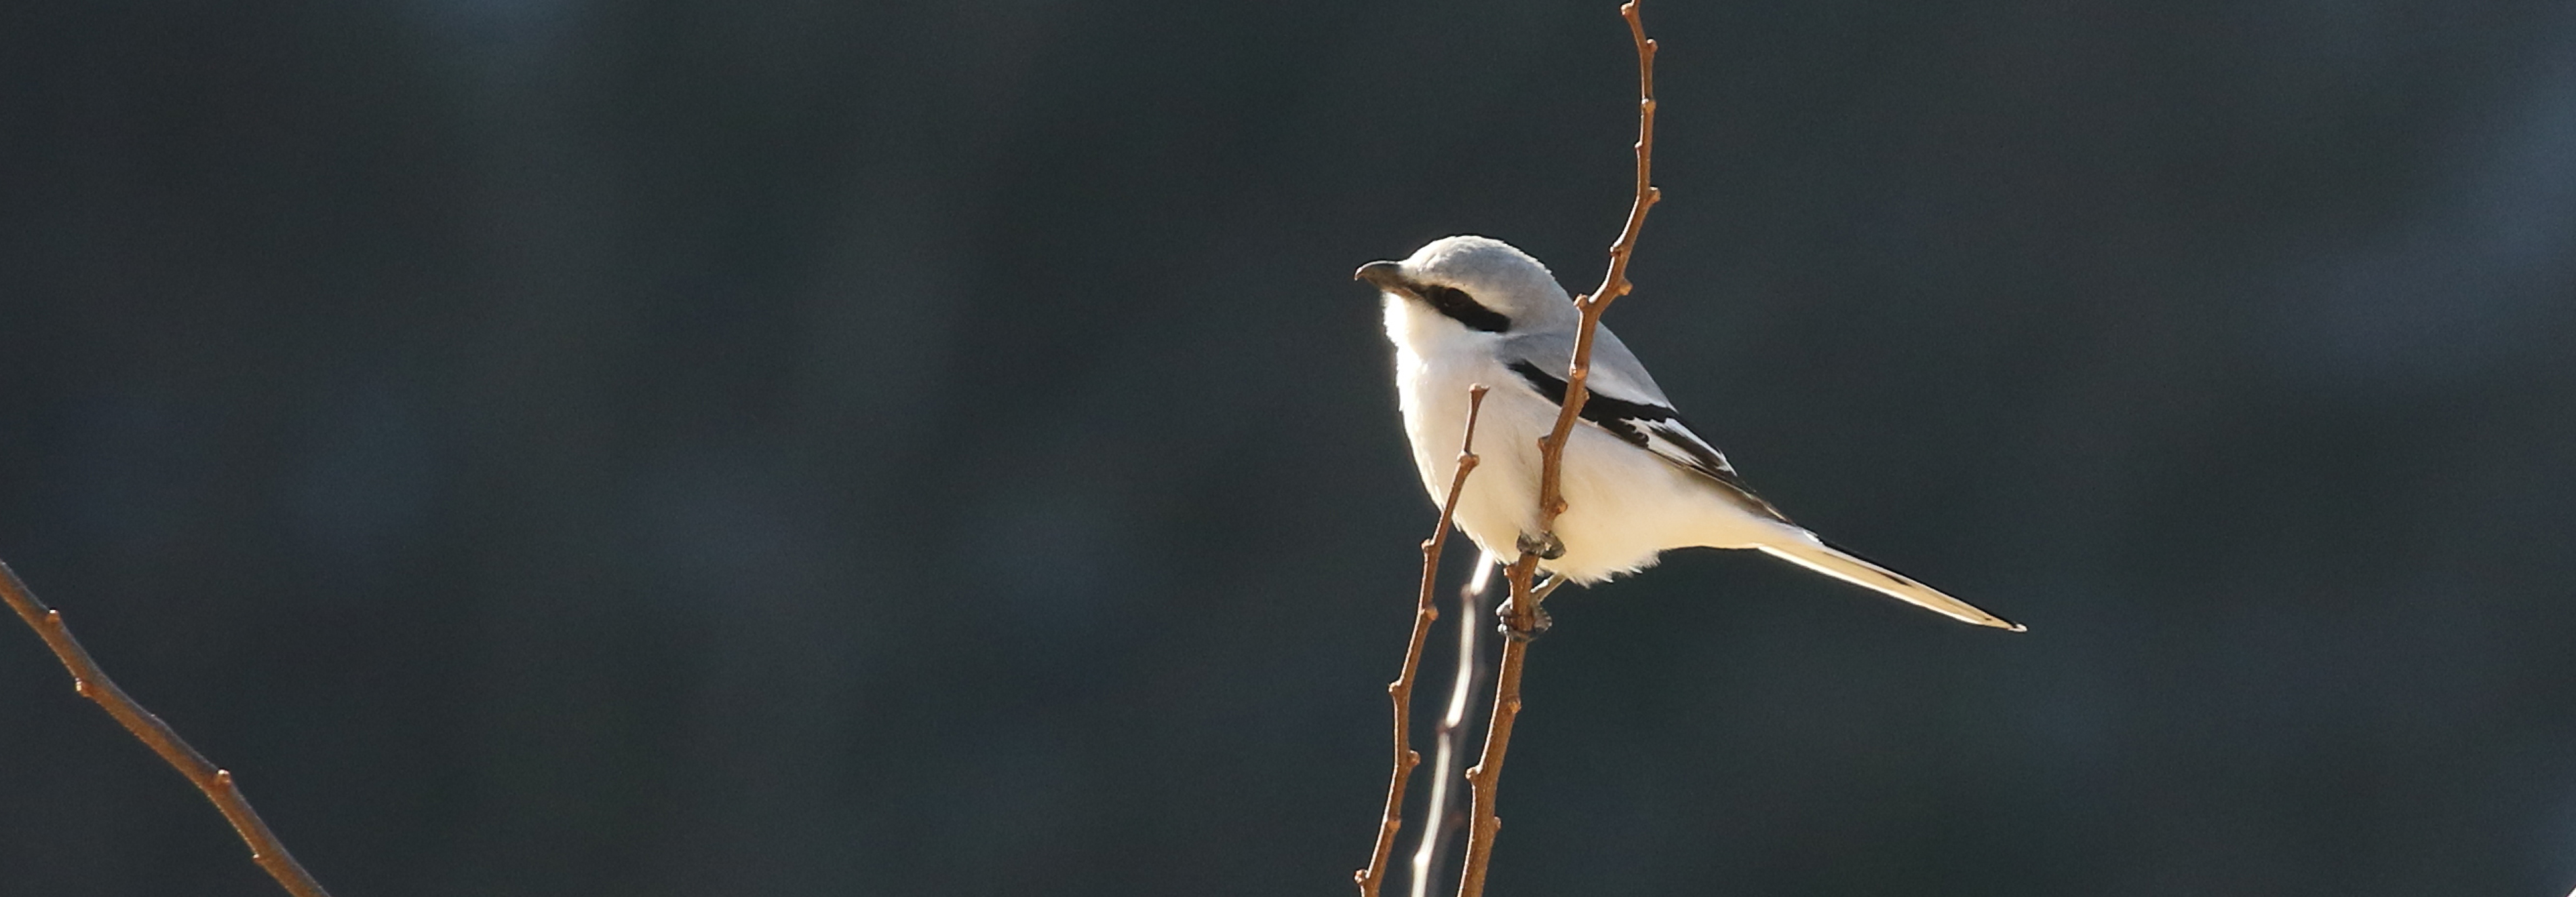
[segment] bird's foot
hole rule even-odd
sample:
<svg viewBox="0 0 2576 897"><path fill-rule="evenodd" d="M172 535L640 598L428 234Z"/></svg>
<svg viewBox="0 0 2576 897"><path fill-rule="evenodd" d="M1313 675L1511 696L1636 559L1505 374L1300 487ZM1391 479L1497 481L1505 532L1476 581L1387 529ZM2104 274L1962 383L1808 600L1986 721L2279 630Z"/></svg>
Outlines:
<svg viewBox="0 0 2576 897"><path fill-rule="evenodd" d="M1552 618L1544 610L1541 602L1567 581L1563 575L1555 575L1545 582L1531 589L1531 606L1525 628L1518 624L1523 622L1516 609L1516 602L1508 598L1497 610L1497 630L1507 639L1520 642L1531 641L1552 627Z"/></svg>
<svg viewBox="0 0 2576 897"><path fill-rule="evenodd" d="M1565 548L1556 535L1551 532L1533 536L1525 534L1518 537L1516 547L1523 552L1532 553L1545 560L1555 560L1564 556Z"/></svg>
<svg viewBox="0 0 2576 897"><path fill-rule="evenodd" d="M1497 631L1508 640L1519 642L1531 642L1552 627L1552 618L1541 608L1532 608L1526 630L1517 624L1520 619L1512 603L1507 600L1498 611Z"/></svg>

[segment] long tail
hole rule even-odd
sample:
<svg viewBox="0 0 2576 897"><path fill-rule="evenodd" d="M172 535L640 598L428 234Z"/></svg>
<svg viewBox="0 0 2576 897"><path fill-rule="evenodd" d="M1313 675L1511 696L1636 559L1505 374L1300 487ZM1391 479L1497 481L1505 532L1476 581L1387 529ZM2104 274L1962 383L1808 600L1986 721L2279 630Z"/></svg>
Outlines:
<svg viewBox="0 0 2576 897"><path fill-rule="evenodd" d="M2027 630L2024 626L2007 621L1916 581L1831 546L1810 532L1783 527L1782 539L1757 546L1763 552L1837 579L1861 586L1967 623L2019 632Z"/></svg>

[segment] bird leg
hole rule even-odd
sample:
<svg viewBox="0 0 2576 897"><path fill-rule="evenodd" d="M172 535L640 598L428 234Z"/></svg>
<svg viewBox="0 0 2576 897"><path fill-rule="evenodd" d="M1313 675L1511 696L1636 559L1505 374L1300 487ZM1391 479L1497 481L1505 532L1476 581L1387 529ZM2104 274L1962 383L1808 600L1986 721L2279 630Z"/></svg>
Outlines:
<svg viewBox="0 0 2576 897"><path fill-rule="evenodd" d="M1533 601L1542 601L1567 582L1567 577L1560 574L1551 574L1549 579L1532 590Z"/></svg>

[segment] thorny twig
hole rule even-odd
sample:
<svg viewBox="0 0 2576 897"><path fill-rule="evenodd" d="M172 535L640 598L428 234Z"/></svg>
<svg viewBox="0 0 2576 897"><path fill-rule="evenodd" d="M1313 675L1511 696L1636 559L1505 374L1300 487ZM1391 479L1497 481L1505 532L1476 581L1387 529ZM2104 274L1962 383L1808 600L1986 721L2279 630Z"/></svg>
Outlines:
<svg viewBox="0 0 2576 897"><path fill-rule="evenodd" d="M1623 230L1609 250L1610 262L1601 285L1591 294L1575 299L1580 321L1559 415L1549 436L1541 442L1542 464L1538 521L1541 534L1547 534L1567 505L1561 491L1563 450L1588 394L1586 383L1598 322L1609 304L1632 290L1626 271L1648 211L1661 197L1650 181L1652 144L1656 107L1653 86L1653 60L1658 44L1646 37L1635 0L1619 7L1632 35L1638 62L1640 103L1633 203ZM1503 620L1508 630L1498 672L1494 707L1480 764L1468 771L1473 796L1473 812L1467 856L1458 897L1481 897L1493 844L1501 823L1494 809L1500 773L1520 704L1520 682L1529 639L1538 627L1539 607L1531 584L1541 557L1526 548L1507 572L1512 595Z"/></svg>
<svg viewBox="0 0 2576 897"><path fill-rule="evenodd" d="M1464 827L1462 817L1452 814L1457 797L1451 785L1458 778L1457 761L1469 732L1465 723L1472 696L1489 672L1480 644L1484 623L1485 595L1501 559L1481 553L1471 582L1458 592L1459 632L1455 677L1449 703L1434 733L1436 742L1433 778L1418 848L1411 862L1410 897L1427 897L1430 885L1453 841L1453 836Z"/></svg>
<svg viewBox="0 0 2576 897"><path fill-rule="evenodd" d="M0 597L39 635L72 676L75 692L95 702L193 784L217 807L252 851L253 860L291 894L301 897L329 897L327 893L286 849L243 796L230 772L213 765L159 718L138 704L106 675L68 629L60 612L41 603L5 563L0 561Z"/></svg>
<svg viewBox="0 0 2576 897"><path fill-rule="evenodd" d="M1393 707L1393 765L1388 795L1369 866L1353 874L1362 897L1377 897L1385 877L1394 842L1401 825L1401 811L1410 771L1421 759L1409 746L1410 702L1421 653L1431 625L1438 615L1434 602L1434 591L1440 558L1464 484L1480 460L1472 451L1475 431L1487 387L1479 383L1470 388L1470 408L1455 472L1433 534L1420 545L1423 557L1416 616L1407 650L1398 678L1387 687Z"/></svg>

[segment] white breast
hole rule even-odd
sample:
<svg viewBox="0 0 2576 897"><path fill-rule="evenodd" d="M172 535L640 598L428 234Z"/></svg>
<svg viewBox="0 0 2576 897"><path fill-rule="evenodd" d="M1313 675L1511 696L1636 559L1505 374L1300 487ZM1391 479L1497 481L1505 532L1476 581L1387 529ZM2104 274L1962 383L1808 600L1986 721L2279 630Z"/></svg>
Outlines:
<svg viewBox="0 0 2576 897"><path fill-rule="evenodd" d="M1466 330L1400 300L1388 302L1386 327L1397 348L1397 377L1404 422L1423 485L1435 502L1445 500L1467 416L1469 386L1480 383L1489 387L1474 446L1481 460L1458 503L1456 522L1481 548L1504 557L1517 556L1519 535L1536 530L1540 454L1536 443L1553 427L1558 408L1494 359L1492 335ZM1544 567L1587 584L1652 565L1661 550L1696 545L1735 547L1754 544L1753 535L1771 526L1719 498L1710 483L1588 424L1577 423L1566 457L1562 484L1569 508L1554 527L1567 553Z"/></svg>

